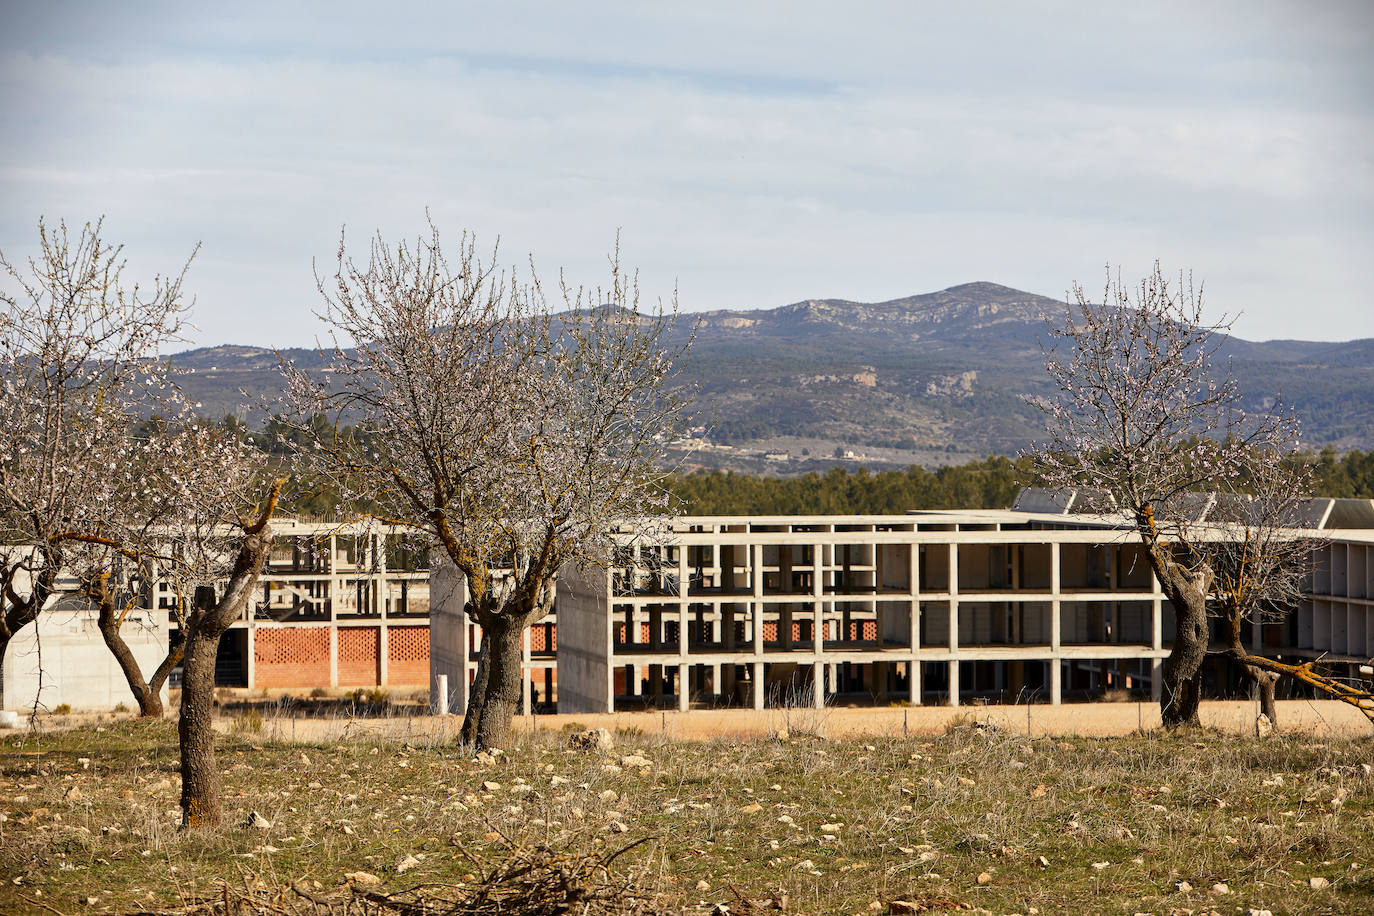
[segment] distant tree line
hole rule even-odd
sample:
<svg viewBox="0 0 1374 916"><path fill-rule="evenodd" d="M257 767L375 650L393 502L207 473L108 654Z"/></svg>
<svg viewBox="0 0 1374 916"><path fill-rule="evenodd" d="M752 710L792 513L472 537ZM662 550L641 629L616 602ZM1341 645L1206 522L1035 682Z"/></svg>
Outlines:
<svg viewBox="0 0 1374 916"><path fill-rule="evenodd" d="M667 483L685 515L801 515L901 513L911 509L1008 508L1021 487L1040 485L1028 459L994 456L956 466L945 466L933 471L914 465L905 469L873 472L861 467L853 471L840 467L789 478L753 476L734 472L706 471L675 475ZM1315 456L1313 496L1374 498L1374 451L1339 454L1329 446Z"/></svg>

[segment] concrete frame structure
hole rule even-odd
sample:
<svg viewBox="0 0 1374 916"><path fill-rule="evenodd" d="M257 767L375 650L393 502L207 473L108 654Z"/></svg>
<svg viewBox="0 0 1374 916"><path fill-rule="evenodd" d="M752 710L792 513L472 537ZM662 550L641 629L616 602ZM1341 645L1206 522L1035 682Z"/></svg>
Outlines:
<svg viewBox="0 0 1374 916"><path fill-rule="evenodd" d="M217 683L248 688L281 688L401 686L423 689L429 678L429 563L427 555L407 551L397 528L278 520L272 526L276 539L246 616L233 624L221 641ZM158 609L170 609L175 596L164 582L153 587Z"/></svg>
<svg viewBox="0 0 1374 916"><path fill-rule="evenodd" d="M754 517L678 518L669 523L660 544L625 543L619 568L564 576L559 585L559 712L603 712L634 703L687 710L695 703L718 705L823 705L831 695L868 693L874 702L960 702L961 697L992 693L1061 702L1066 692L1091 685L1159 693L1158 671L1174 629L1172 613L1132 533L1093 517L989 510L985 512L925 512L896 516Z"/></svg>

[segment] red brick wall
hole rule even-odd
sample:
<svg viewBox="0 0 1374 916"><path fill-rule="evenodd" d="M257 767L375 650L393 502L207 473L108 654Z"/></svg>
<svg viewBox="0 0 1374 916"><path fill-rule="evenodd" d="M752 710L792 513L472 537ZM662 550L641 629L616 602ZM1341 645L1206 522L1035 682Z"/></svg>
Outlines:
<svg viewBox="0 0 1374 916"><path fill-rule="evenodd" d="M288 688L328 686L330 678L329 633L327 628L320 627L259 629L254 630L254 685L260 688Z"/></svg>
<svg viewBox="0 0 1374 916"><path fill-rule="evenodd" d="M379 681L378 651L379 641L379 630L371 627L341 627L338 631L338 681L340 687L375 686Z"/></svg>
<svg viewBox="0 0 1374 916"><path fill-rule="evenodd" d="M428 685L430 668L429 633L428 627L392 627L388 629L387 675L388 685L422 687Z"/></svg>

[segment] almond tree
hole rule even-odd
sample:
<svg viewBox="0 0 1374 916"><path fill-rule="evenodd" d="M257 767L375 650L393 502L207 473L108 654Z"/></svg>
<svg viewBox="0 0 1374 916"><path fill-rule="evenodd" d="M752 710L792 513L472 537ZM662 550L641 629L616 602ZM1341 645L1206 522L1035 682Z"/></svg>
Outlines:
<svg viewBox="0 0 1374 916"><path fill-rule="evenodd" d="M1195 493L1233 492L1253 466L1253 456L1264 455L1274 462L1287 454L1296 438L1292 419L1279 414L1246 415L1235 380L1213 366L1228 323L1209 324L1203 317L1202 291L1181 275L1175 283L1156 263L1152 272L1133 288L1109 272L1101 304L1093 303L1076 284L1065 326L1052 330L1045 363L1058 395L1031 400L1047 415L1051 440L1035 454L1040 472L1050 484L1104 490L1113 505L1127 516L1146 550L1151 567L1176 615L1176 635L1162 671L1161 718L1167 727L1199 724L1200 670L1209 648L1208 602L1217 585L1218 558L1208 545L1216 540L1203 523ZM1274 580L1273 569L1252 567L1249 579L1255 595L1268 593Z"/></svg>
<svg viewBox="0 0 1374 916"><path fill-rule="evenodd" d="M186 610L182 619L184 675L179 725L184 826L214 825L220 821L219 779L215 764L211 724L215 660L220 636L244 611L270 545L269 523L282 483L262 479L263 456L240 439L193 419L158 351L179 336L187 310L180 291L186 268L173 278L155 278L149 290L124 283L121 249L102 240L102 223L87 224L74 239L64 223L54 232L40 221L40 252L22 267L0 256L15 293L0 294L0 545L0 598L0 660L14 632L34 621L55 595L60 572L75 572L86 594L96 599L102 632L139 698L141 710L152 705L173 661L167 660L145 681L118 630L133 602L120 595L121 568L155 573L175 583L181 595L211 584L219 589L217 600ZM138 418L159 410L171 411L175 420L155 425L152 435L132 436Z"/></svg>
<svg viewBox="0 0 1374 916"><path fill-rule="evenodd" d="M299 430L314 440L301 457L341 482L348 497L369 508L375 519L416 529L466 577L466 615L483 630L479 667L461 734L463 742L490 747L508 732L520 695L522 631L551 611L555 578L561 566L608 563L611 525L661 515L668 504L657 465L680 424L685 398L672 384L685 347L671 342L677 311L640 311L637 281L621 274L617 253L611 259L611 287L592 291L560 283L560 312L551 310L533 270L525 283L480 259L468 232L447 254L432 223L426 236L392 246L375 236L365 265L352 261L341 238L334 275L318 284L326 304L321 316L335 341L322 374L285 367ZM336 436L307 421L318 412L357 426L357 436Z"/></svg>
<svg viewBox="0 0 1374 916"><path fill-rule="evenodd" d="M1313 551L1328 540L1303 514L1314 484L1310 456L1291 453L1285 461L1260 453L1239 481L1243 492L1220 498L1207 519L1223 527L1219 538L1207 546L1214 567L1213 610L1222 620L1227 653L1241 662L1242 669L1259 694L1262 713L1277 727L1278 721L1274 687L1282 672L1244 661L1251 656L1244 640L1246 623L1258 627L1283 620L1296 607L1312 564Z"/></svg>
<svg viewBox="0 0 1374 916"><path fill-rule="evenodd" d="M156 277L147 289L125 282L122 248L108 244L101 236L102 223L88 224L75 234L62 222L54 231L40 220L38 255L17 263L0 254L9 289L0 293L0 532L0 640L0 664L15 632L34 621L51 598L68 550L84 537L97 535L114 490L130 488L136 475L126 437L128 421L166 381L156 357L160 346L179 338L185 315L181 286L186 268L174 276Z"/></svg>

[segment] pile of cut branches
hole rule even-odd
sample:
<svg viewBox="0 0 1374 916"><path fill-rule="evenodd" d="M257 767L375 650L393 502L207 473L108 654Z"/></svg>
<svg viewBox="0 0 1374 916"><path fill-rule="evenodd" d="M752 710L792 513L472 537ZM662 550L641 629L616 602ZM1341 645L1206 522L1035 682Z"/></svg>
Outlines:
<svg viewBox="0 0 1374 916"><path fill-rule="evenodd" d="M223 884L215 894L190 902L178 909L144 913L137 916L240 916L271 914L278 916L515 916L675 916L682 911L664 906L642 882L643 872L616 873L610 868L614 859L647 841L646 837L608 854L597 852L569 852L567 844L526 846L510 843L500 859L490 864L467 850L462 853L473 865L478 879L460 883L425 883L389 893L351 881L345 889L330 891L313 889L301 883L270 888L247 882L241 888Z"/></svg>

